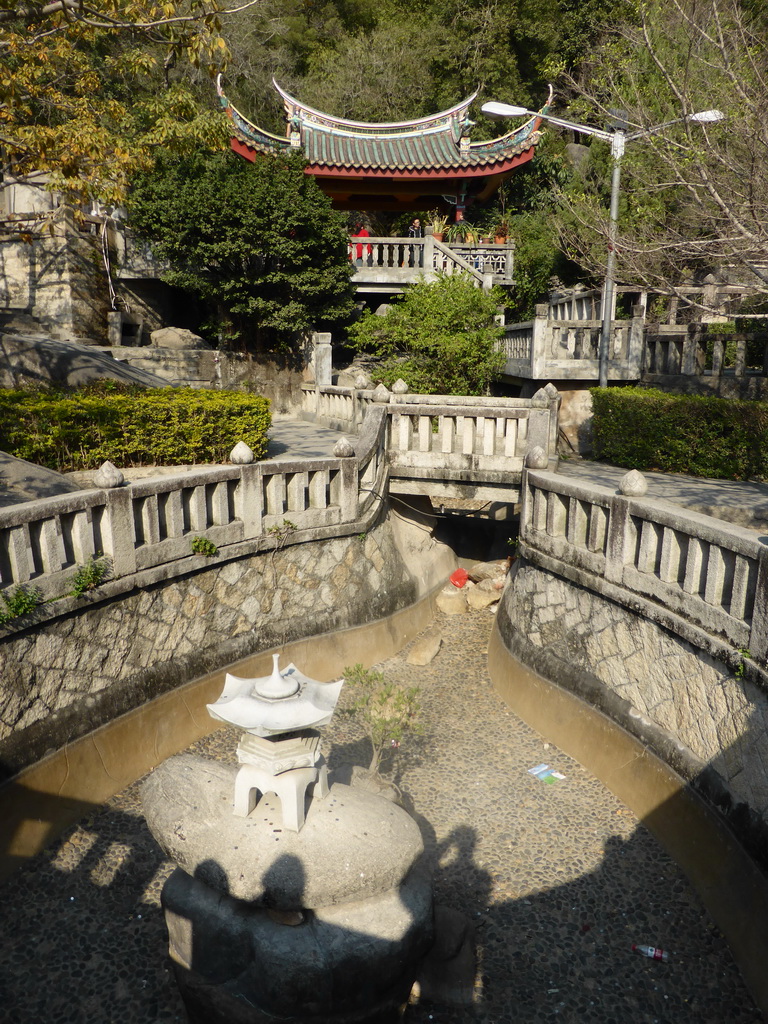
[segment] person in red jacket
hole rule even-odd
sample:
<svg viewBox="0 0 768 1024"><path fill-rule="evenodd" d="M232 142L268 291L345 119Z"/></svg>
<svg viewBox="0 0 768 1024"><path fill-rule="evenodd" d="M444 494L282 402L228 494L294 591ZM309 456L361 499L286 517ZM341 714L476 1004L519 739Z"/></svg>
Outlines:
<svg viewBox="0 0 768 1024"><path fill-rule="evenodd" d="M356 263L362 266L363 256L363 250L365 247L368 264L370 264L370 259L373 247L369 244L365 246L361 243L355 246L356 252ZM358 223L352 237L366 238L371 236L363 223Z"/></svg>

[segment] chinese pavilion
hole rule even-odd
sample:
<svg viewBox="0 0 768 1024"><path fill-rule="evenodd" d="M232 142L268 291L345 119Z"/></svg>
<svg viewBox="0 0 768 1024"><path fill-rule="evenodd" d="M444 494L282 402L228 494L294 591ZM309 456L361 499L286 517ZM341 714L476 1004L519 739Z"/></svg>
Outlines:
<svg viewBox="0 0 768 1024"><path fill-rule="evenodd" d="M456 206L456 217L461 220L467 204L488 199L505 178L532 159L540 134L541 118L534 117L509 133L490 141L470 141L471 122L467 112L477 93L449 109L433 115L410 121L377 124L351 121L322 113L289 96L273 79L273 83L284 102L288 131L285 138L266 131L247 120L226 98L219 78L217 85L220 101L232 124L231 149L253 162L258 154L302 151L307 161L306 173L313 175L336 209L407 211L423 210L435 206Z"/></svg>

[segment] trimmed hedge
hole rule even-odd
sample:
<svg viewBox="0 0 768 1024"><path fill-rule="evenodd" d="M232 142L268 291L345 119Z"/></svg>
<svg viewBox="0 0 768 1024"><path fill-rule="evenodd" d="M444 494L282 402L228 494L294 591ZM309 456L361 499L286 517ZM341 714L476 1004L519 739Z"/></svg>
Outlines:
<svg viewBox="0 0 768 1024"><path fill-rule="evenodd" d="M673 395L650 389L632 388L591 388L594 414L593 425L596 456L626 468L682 473L712 478L733 479L768 479L768 403L722 399L707 396Z"/></svg>
<svg viewBox="0 0 768 1024"><path fill-rule="evenodd" d="M171 388L147 389L101 382L78 389L33 391L0 390L0 450L59 472L95 468L107 459L118 466L171 465L226 462L234 445L241 440L250 446L258 460L266 454L271 415L268 399L237 392Z"/></svg>

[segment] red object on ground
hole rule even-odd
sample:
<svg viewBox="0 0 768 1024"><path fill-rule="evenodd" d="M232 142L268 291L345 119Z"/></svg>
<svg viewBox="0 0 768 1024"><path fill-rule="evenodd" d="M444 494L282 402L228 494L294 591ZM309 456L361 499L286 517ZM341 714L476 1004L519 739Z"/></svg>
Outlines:
<svg viewBox="0 0 768 1024"><path fill-rule="evenodd" d="M464 568L459 568L453 572L449 578L451 583L458 588L464 587L470 577L468 573Z"/></svg>

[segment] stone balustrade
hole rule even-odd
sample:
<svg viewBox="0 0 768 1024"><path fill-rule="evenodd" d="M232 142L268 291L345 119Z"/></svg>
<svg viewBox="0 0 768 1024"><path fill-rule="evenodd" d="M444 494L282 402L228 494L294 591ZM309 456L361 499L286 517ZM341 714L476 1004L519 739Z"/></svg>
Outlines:
<svg viewBox="0 0 768 1024"><path fill-rule="evenodd" d="M479 286L489 288L494 284L511 285L513 280L513 264L514 244L477 244L444 242L428 235L422 238L350 237L348 245L349 258L355 268L353 280L360 290L385 290L385 286L396 289L420 279L433 279L436 274L466 273Z"/></svg>
<svg viewBox="0 0 768 1024"><path fill-rule="evenodd" d="M537 305L535 320L507 325L500 346L506 357L503 374L535 380L598 380L601 319L563 318L567 303L562 303ZM612 320L607 368L609 380L638 380L642 367L644 326L641 308L633 307L633 317L628 320ZM588 302L590 292L578 298L580 302ZM569 300L567 307L573 306L575 300Z"/></svg>
<svg viewBox="0 0 768 1024"><path fill-rule="evenodd" d="M95 556L108 557L113 579L124 579L147 570L182 571L193 555L192 538L205 537L226 557L267 549L285 540L287 520L290 543L351 532L384 495L389 474L427 482L415 488L430 493L429 481L455 481L457 486L498 485L507 489L510 502L517 498L524 456L536 446L555 456L557 398L542 390L534 400L390 395L385 405L374 391L319 387L305 389L305 404L315 408L315 419L356 433L355 457L263 462L242 466L217 466L131 483L116 489L95 489L0 508L0 588L33 585L47 601L69 595L79 567Z"/></svg>
<svg viewBox="0 0 768 1024"><path fill-rule="evenodd" d="M109 558L112 578L124 578L145 570L174 566L180 571L202 555L192 554L193 537L206 537L224 556L245 554L285 543L334 536L353 531L361 518L365 517L386 487L386 417L383 409L372 409L357 441L355 457L256 463L250 465L211 467L129 484L119 488L91 490L0 508L0 586L33 585L47 601L70 594L77 568L100 554Z"/></svg>
<svg viewBox="0 0 768 1024"><path fill-rule="evenodd" d="M304 411L317 420L338 429L355 430L370 407L385 409L387 417L387 457L392 477L398 481L397 490L441 496L465 496L465 490L471 487L476 497L499 497L498 488L506 488L508 502L517 502L525 455L534 448L541 447L549 461L556 457L558 396L555 389L542 389L531 399L399 394L330 386L304 389Z"/></svg>
<svg viewBox="0 0 768 1024"><path fill-rule="evenodd" d="M530 562L589 588L652 619L699 648L730 663L735 652L749 652L744 656L764 663L768 649L768 602L765 597L768 580L768 549L757 533L661 502L624 495L547 472L527 471L524 480L520 529L521 551Z"/></svg>

